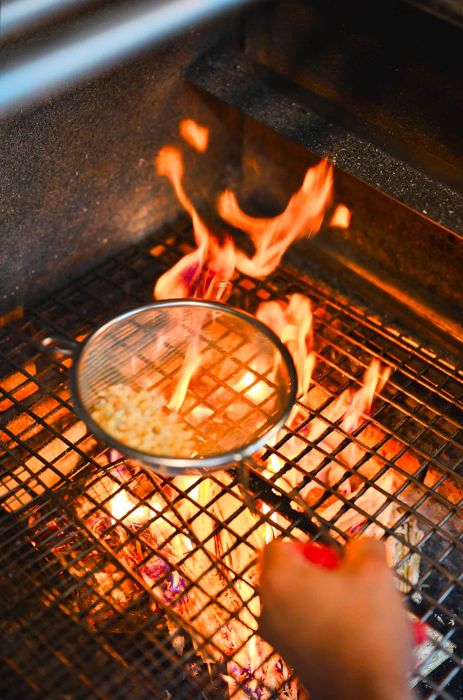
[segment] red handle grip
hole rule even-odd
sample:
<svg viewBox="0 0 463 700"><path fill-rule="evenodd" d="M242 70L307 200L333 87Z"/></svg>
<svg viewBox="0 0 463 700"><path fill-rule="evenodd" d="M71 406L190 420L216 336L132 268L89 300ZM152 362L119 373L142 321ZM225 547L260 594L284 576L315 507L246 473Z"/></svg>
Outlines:
<svg viewBox="0 0 463 700"><path fill-rule="evenodd" d="M305 559L315 564L327 569L336 569L339 565L341 560L340 557L336 551L324 545L316 543L306 542L308 543L294 543L295 546Z"/></svg>

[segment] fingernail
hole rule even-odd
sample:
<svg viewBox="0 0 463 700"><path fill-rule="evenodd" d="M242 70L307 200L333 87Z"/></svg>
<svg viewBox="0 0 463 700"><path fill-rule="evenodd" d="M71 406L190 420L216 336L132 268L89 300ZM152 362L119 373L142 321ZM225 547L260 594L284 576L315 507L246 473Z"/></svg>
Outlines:
<svg viewBox="0 0 463 700"><path fill-rule="evenodd" d="M340 558L336 551L324 545L316 543L302 543L296 542L292 544L298 552L308 561L323 568L330 569L335 569L339 566Z"/></svg>

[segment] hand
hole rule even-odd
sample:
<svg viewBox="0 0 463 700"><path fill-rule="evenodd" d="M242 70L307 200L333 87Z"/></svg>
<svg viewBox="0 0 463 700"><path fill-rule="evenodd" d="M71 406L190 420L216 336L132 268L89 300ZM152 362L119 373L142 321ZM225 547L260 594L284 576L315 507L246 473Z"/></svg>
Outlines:
<svg viewBox="0 0 463 700"><path fill-rule="evenodd" d="M271 543L264 549L261 567L261 595L263 610L260 622L260 632L294 669L314 700L408 700L412 697L407 680L411 659L412 644L409 623L399 594L395 587L392 573L387 565L384 545L374 540L365 539L351 542L345 547L345 555L336 568L327 569L305 560L302 545L279 541Z"/></svg>

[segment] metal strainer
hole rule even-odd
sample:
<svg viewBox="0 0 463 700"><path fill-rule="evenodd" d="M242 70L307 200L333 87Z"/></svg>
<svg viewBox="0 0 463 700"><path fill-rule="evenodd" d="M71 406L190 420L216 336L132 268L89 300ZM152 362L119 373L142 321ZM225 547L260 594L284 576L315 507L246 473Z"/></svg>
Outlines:
<svg viewBox="0 0 463 700"><path fill-rule="evenodd" d="M248 314L216 302L189 300L168 300L133 310L106 323L80 344L49 337L42 343L72 356L74 361L70 374L70 389L75 410L96 436L123 454L156 471L169 474L200 473L240 462L255 453L283 425L295 400L297 379L294 364L288 351L273 331Z"/></svg>

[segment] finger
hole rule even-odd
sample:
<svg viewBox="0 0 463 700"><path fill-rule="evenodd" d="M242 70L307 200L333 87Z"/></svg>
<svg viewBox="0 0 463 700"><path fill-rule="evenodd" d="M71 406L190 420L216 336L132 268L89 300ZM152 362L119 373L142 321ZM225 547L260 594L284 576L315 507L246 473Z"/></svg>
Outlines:
<svg viewBox="0 0 463 700"><path fill-rule="evenodd" d="M265 600L266 595L273 596L293 595L294 591L303 580L307 585L309 580L316 586L319 582L320 575L326 574L320 566L307 560L301 552L299 543L278 541L274 541L267 545L262 552L260 564L260 582L261 594Z"/></svg>
<svg viewBox="0 0 463 700"><path fill-rule="evenodd" d="M346 569L357 569L369 565L387 567L386 549L383 543L377 540L370 538L360 538L362 539L353 540L348 543L345 548L345 553L342 566Z"/></svg>
<svg viewBox="0 0 463 700"><path fill-rule="evenodd" d="M291 543L276 540L265 546L261 554L260 561L260 586L264 587L273 581L275 574L286 571L290 561L294 554L291 550Z"/></svg>
<svg viewBox="0 0 463 700"><path fill-rule="evenodd" d="M289 541L275 540L265 546L261 553L260 563L261 573L261 580L263 575L273 571L286 572L294 567L299 568L301 565L308 564L313 560L317 565L316 557L313 550L317 550L321 557L325 554L326 549L317 544ZM333 557L337 556L333 553Z"/></svg>
<svg viewBox="0 0 463 700"><path fill-rule="evenodd" d="M260 616L258 620L258 624L257 633L263 638L270 642L270 638L272 635L272 626L270 622L266 606L261 611Z"/></svg>
<svg viewBox="0 0 463 700"><path fill-rule="evenodd" d="M288 557L291 557L291 549L293 544L294 543L280 540L274 540L264 547L261 553L261 567L267 569L284 564Z"/></svg>

